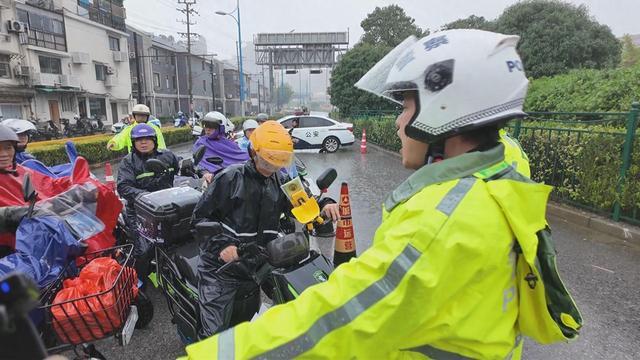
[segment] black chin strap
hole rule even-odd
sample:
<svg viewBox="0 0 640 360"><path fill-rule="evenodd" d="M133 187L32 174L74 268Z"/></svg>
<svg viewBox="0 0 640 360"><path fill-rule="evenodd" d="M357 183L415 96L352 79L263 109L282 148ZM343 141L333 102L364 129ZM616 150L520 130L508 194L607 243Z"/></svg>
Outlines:
<svg viewBox="0 0 640 360"><path fill-rule="evenodd" d="M428 165L440 161L444 159L444 140L429 144L429 148L425 156L425 164Z"/></svg>

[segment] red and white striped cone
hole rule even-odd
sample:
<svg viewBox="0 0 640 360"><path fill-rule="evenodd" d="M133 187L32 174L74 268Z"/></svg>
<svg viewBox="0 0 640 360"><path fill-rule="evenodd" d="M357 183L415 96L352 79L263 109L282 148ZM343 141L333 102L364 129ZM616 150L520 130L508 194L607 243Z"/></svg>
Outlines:
<svg viewBox="0 0 640 360"><path fill-rule="evenodd" d="M366 154L367 152L367 144L366 133L366 129L363 128L361 144L360 146L360 150L361 154Z"/></svg>
<svg viewBox="0 0 640 360"><path fill-rule="evenodd" d="M336 267L343 263L347 262L352 258L357 256L351 212L350 200L347 183L342 183L340 196L339 209L340 219L337 224L336 232L334 256L333 260L335 268Z"/></svg>
<svg viewBox="0 0 640 360"><path fill-rule="evenodd" d="M116 190L116 186L114 178L112 171L112 167L110 163L111 162L106 162L105 167L105 181L108 186L114 191Z"/></svg>

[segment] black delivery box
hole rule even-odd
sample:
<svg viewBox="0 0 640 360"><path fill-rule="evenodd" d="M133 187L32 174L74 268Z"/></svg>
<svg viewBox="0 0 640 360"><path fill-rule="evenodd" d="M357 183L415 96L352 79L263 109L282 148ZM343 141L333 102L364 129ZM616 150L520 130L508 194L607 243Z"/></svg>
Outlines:
<svg viewBox="0 0 640 360"><path fill-rule="evenodd" d="M142 196L136 200L135 207L138 223L138 230L140 235L151 241L159 243L165 243L165 246L181 243L192 238L190 231L190 222L194 208L202 195L202 193L190 187L177 187L156 191Z"/></svg>

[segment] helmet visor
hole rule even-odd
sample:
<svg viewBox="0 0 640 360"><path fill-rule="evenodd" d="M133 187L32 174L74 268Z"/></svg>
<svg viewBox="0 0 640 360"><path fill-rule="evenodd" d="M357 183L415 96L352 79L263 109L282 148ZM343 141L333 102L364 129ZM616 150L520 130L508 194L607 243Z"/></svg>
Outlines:
<svg viewBox="0 0 640 360"><path fill-rule="evenodd" d="M263 168L271 170L275 172L283 168L287 168L292 162L293 158L293 153L285 151L275 150L262 149L256 156L256 160Z"/></svg>
<svg viewBox="0 0 640 360"><path fill-rule="evenodd" d="M391 89L387 81L388 77L394 65L408 48L414 45L419 40L414 36L410 36L393 49L367 72L355 85L357 88L388 99L397 103L402 104L401 99L395 98L392 94L395 92L399 92L407 90L416 90L415 84L408 82L404 84L396 84Z"/></svg>

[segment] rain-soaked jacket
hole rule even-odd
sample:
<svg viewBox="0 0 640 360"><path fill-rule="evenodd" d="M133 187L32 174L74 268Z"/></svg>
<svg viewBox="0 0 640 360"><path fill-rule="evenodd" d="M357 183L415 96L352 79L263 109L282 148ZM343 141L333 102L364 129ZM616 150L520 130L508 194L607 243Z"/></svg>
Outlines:
<svg viewBox="0 0 640 360"><path fill-rule="evenodd" d="M127 126L119 133L109 140L108 145L113 143L114 147L110 150L115 151L119 151L126 148L129 153L132 149L131 132L134 126L138 124L135 120L133 123ZM148 122L147 124L155 129L157 140L157 149L167 149L165 141L160 128L154 124Z"/></svg>
<svg viewBox="0 0 640 360"><path fill-rule="evenodd" d="M384 203L383 219L371 247L360 256L337 268L328 281L309 288L296 300L272 308L252 323L244 323L186 348L190 359L303 358L384 358L488 358L492 359L521 358L521 334L541 339L540 333L550 333L547 320L552 312L561 316L566 339L577 336L579 313L561 283L547 287L549 279L560 281L554 268L541 276L540 266L556 259L548 253L541 259L540 249L537 234L545 228L545 209L551 187L535 183L517 173L504 161L504 146L499 145L489 150L472 152L421 168L393 191ZM548 309L545 303L545 289L557 290ZM531 311L529 299L542 299L542 306Z"/></svg>
<svg viewBox="0 0 640 360"><path fill-rule="evenodd" d="M214 136L210 136L202 135L195 143L192 149L194 153L198 148L204 146L206 150L202 160L199 164L198 167L211 173L215 174L219 171L232 165L245 162L249 159L248 152L239 148L238 144L234 141L228 139L222 135ZM210 157L220 157L223 161L223 163L219 165L213 164L205 160Z"/></svg>
<svg viewBox="0 0 640 360"><path fill-rule="evenodd" d="M192 221L193 225L203 221L214 221L221 222L226 235L236 239L241 242L249 242L256 241L263 245L276 237L278 233L281 214L291 209L290 203L280 188L280 179L276 179L277 173L267 178L260 174L255 167L253 161L248 161L244 163L230 166L216 176L195 208ZM230 239L221 237L218 241L209 241L205 244L201 244L201 261L211 268L216 268L224 264L218 260L219 251L231 244Z"/></svg>

